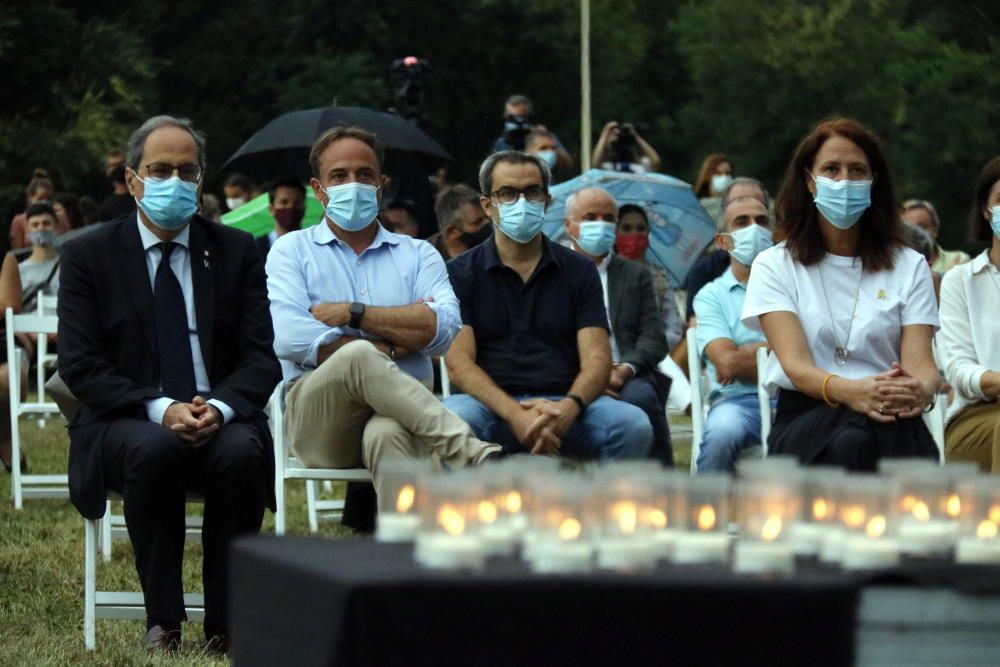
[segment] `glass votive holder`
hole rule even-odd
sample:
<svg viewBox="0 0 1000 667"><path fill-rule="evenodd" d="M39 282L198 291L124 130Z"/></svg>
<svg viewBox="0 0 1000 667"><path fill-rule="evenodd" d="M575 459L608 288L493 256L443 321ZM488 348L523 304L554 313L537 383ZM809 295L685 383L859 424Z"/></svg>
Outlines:
<svg viewBox="0 0 1000 667"><path fill-rule="evenodd" d="M409 542L415 540L420 524L417 500L418 479L422 476L433 474L433 468L429 459L407 459L382 462L379 467L380 485L382 493L378 496L378 512L375 539L380 542Z"/></svg>
<svg viewBox="0 0 1000 667"><path fill-rule="evenodd" d="M898 485L894 480L874 475L850 475L842 482L840 499L837 510L841 528L843 532L843 541L840 562L844 569L856 570L879 569L898 565L900 555L898 535L899 522L896 499L898 495Z"/></svg>
<svg viewBox="0 0 1000 667"><path fill-rule="evenodd" d="M420 478L418 486L418 502L421 523L415 544L415 559L425 567L445 569L481 569L487 554L481 539L480 505L483 500L483 485L472 472L460 471L455 473L424 476Z"/></svg>
<svg viewBox="0 0 1000 667"><path fill-rule="evenodd" d="M591 571L593 563L593 522L587 515L591 488L582 480L568 476L561 476L553 479L551 484L538 491L540 509L532 514L532 531L529 538L532 542L530 566L534 572L548 574L576 573Z"/></svg>
<svg viewBox="0 0 1000 667"><path fill-rule="evenodd" d="M900 518L899 537L901 552L906 555L926 557L947 555L955 545L958 532L958 516L961 510L960 497L953 492L953 480L941 467L934 466L929 468L916 467L900 471L894 475L899 484L898 509Z"/></svg>
<svg viewBox="0 0 1000 667"><path fill-rule="evenodd" d="M478 470L485 490L484 495L479 503L477 510L481 528L481 539L488 555L510 555L515 551L523 531L523 504L521 491L516 485L511 470L499 465Z"/></svg>
<svg viewBox="0 0 1000 667"><path fill-rule="evenodd" d="M764 476L773 476L793 473L801 469L798 459L794 456L784 455L775 455L758 459L747 459L739 460L736 465L736 474L738 478Z"/></svg>
<svg viewBox="0 0 1000 667"><path fill-rule="evenodd" d="M957 492L961 500L961 510L959 534L955 554L956 562L966 564L1000 564L1000 479L994 476L984 476L964 479L957 483Z"/></svg>
<svg viewBox="0 0 1000 667"><path fill-rule="evenodd" d="M522 506L523 526L520 536L522 546L521 558L530 563L534 557L534 550L538 545L537 533L549 505L549 493L555 485L561 484L568 480L579 480L576 476L570 474L557 467L547 466L531 469L521 465L518 475L518 488Z"/></svg>
<svg viewBox="0 0 1000 667"><path fill-rule="evenodd" d="M620 469L600 470L594 481L593 501L595 505L596 526L595 539L597 566L604 569L624 570L648 568L655 562L652 538L653 528L650 522L652 516L649 511L653 503L653 491L649 472L631 473Z"/></svg>
<svg viewBox="0 0 1000 667"><path fill-rule="evenodd" d="M654 560L667 561L672 560L676 539L682 532L686 521L687 485L690 475L683 471L662 469L650 476L649 481L651 488L651 503L646 507L644 520L651 528L652 553Z"/></svg>
<svg viewBox="0 0 1000 667"><path fill-rule="evenodd" d="M673 563L684 564L711 563L727 563L729 558L729 547L731 540L728 532L730 493L731 482L729 476L718 474L700 474L690 478L687 483L687 498L683 529L674 542Z"/></svg>
<svg viewBox="0 0 1000 667"><path fill-rule="evenodd" d="M916 470L940 470L940 466L938 462L934 460L926 458L920 458L908 457L906 458L884 458L879 460L878 465L878 472L883 475L894 477L901 473Z"/></svg>
<svg viewBox="0 0 1000 667"><path fill-rule="evenodd" d="M838 540L842 540L842 534L830 538L831 533L839 533L836 508L840 482L845 478L846 474L842 469L829 467L814 467L801 470L800 483L801 503L798 517L791 531L791 539L796 556L812 558L821 556L825 543L830 539L830 556L839 550ZM839 553L836 553L834 560L839 560Z"/></svg>
<svg viewBox="0 0 1000 667"><path fill-rule="evenodd" d="M733 570L742 573L791 573L794 569L794 548L791 539L791 532L798 517L799 503L799 486L797 477L793 475L787 479L762 476L741 479L736 486L736 513L738 518L739 536L734 548Z"/></svg>

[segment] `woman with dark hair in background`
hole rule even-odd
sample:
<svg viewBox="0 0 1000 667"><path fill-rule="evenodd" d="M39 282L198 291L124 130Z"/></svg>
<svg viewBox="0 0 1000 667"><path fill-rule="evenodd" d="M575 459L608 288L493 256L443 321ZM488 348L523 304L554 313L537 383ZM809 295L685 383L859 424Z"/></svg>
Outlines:
<svg viewBox="0 0 1000 667"><path fill-rule="evenodd" d="M1000 157L995 157L984 166L976 182L969 220L969 240L987 248L969 262L955 267L945 273L941 288L941 329L938 340L945 376L954 389L954 400L946 414L945 453L948 460L975 461L983 471L1000 472L1000 388L1000 321L997 317L1000 303Z"/></svg>
<svg viewBox="0 0 1000 667"><path fill-rule="evenodd" d="M823 122L801 141L788 168L776 205L778 245L761 253L754 263L742 316L745 326L763 331L773 352L762 379L772 394L779 389L776 416L768 441L769 452L793 454L806 464L837 464L852 470L874 471L880 458L911 456L937 458L937 449L920 415L933 407L941 382L930 346L938 322L937 305L927 260L904 245L899 212L888 167L877 138L858 122L843 118Z"/></svg>
<svg viewBox="0 0 1000 667"><path fill-rule="evenodd" d="M707 156L703 162L693 188L695 195L713 222L717 221L721 206L721 196L733 178L733 167L726 155L721 153L715 153Z"/></svg>
<svg viewBox="0 0 1000 667"><path fill-rule="evenodd" d="M38 201L52 199L54 192L54 186L52 181L49 177L47 171L36 167L26 189L27 207ZM29 245L27 238L27 218L23 212L13 218L10 227L10 249L24 248Z"/></svg>
<svg viewBox="0 0 1000 667"><path fill-rule="evenodd" d="M56 194L53 204L57 219L57 233L61 234L72 230L79 229L85 226L83 215L80 209L78 196L74 193L70 192L61 192Z"/></svg>

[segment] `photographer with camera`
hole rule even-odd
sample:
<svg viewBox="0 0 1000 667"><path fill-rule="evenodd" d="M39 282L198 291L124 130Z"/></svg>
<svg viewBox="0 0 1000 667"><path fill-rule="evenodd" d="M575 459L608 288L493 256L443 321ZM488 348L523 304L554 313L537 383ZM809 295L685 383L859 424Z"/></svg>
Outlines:
<svg viewBox="0 0 1000 667"><path fill-rule="evenodd" d="M603 169L629 173L660 172L661 161L657 152L641 137L632 124L620 124L616 121L609 121L604 127L593 152L593 164Z"/></svg>
<svg viewBox="0 0 1000 667"><path fill-rule="evenodd" d="M507 98L504 108L504 132L494 143L491 152L510 150L539 153L543 148L528 146L545 138L551 139L544 148L552 151L552 155L540 154L539 158L545 160L549 167L563 175L572 174L575 165L574 161L557 136L543 125L535 123L532 101L524 95L516 94Z"/></svg>

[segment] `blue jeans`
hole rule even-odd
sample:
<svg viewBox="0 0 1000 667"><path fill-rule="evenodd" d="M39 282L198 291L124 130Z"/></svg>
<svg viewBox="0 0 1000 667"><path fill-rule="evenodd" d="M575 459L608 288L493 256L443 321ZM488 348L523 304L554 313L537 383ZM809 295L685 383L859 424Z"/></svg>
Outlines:
<svg viewBox="0 0 1000 667"><path fill-rule="evenodd" d="M566 456L580 458L607 460L641 458L649 454L652 438L652 430L648 419L642 410L634 406L607 396L601 396L587 407L586 411L573 422L562 438L561 453ZM444 405L468 423L478 439L500 444L507 453L523 452L528 450L517 441L508 423L497 416L481 402L467 394L456 394L444 399ZM524 395L512 397L518 401L541 397L558 402L563 396L531 396Z"/></svg>
<svg viewBox="0 0 1000 667"><path fill-rule="evenodd" d="M705 421L697 464L697 472L733 472L740 451L748 447L760 444L761 423L760 406L757 394L751 393L731 397L721 398L713 404Z"/></svg>

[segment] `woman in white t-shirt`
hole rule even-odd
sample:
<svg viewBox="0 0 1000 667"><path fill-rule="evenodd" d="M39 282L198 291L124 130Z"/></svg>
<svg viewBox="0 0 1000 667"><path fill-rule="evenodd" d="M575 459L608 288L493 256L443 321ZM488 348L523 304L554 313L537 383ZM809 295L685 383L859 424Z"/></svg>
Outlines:
<svg viewBox="0 0 1000 667"><path fill-rule="evenodd" d="M853 120L837 119L822 123L797 146L776 205L778 245L760 254L753 265L742 315L745 326L763 331L773 352L763 378L770 393L778 392L777 411L768 442L769 452L796 455L803 464L838 464L852 470L874 470L880 458L910 456L937 457L936 446L920 416L933 402L941 382L931 351L931 341L938 324L937 306L929 268L923 257L903 244L900 218L888 169L876 136Z"/></svg>
<svg viewBox="0 0 1000 667"><path fill-rule="evenodd" d="M945 453L948 460L975 461L986 472L1000 473L1000 384L1000 320L997 315L1000 308L1000 176L1000 157L995 157L985 165L977 180L970 218L969 240L990 246L969 262L950 269L943 278L941 289L941 331L938 337L938 347L946 377L955 390L955 398L946 415Z"/></svg>

